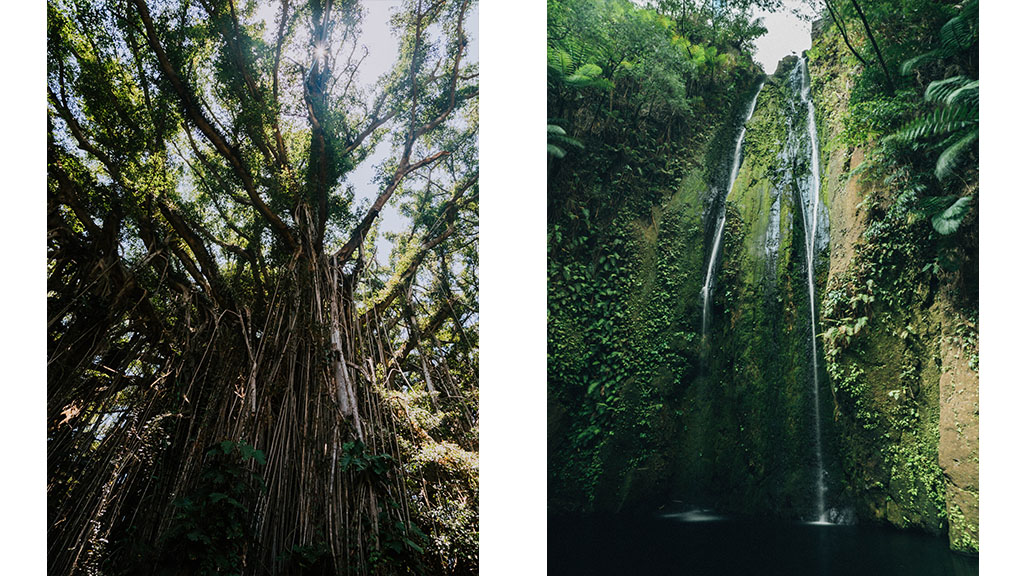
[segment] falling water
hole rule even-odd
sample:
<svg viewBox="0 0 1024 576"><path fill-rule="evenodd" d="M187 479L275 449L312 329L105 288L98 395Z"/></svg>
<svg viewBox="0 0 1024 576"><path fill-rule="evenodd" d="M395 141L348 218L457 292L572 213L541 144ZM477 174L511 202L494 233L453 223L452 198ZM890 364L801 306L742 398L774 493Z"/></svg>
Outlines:
<svg viewBox="0 0 1024 576"><path fill-rule="evenodd" d="M818 522L826 522L824 472L822 453L821 431L819 397L819 373L816 337L817 332L814 276L819 204L820 168L814 103L810 96L809 74L806 59L802 57L798 69L800 76L800 98L807 108L807 132L811 147L810 162L810 185L804 194L804 187L799 187L805 197L801 199L805 238L805 252L807 259L807 277L810 312L813 380L813 393L816 464L817 471L816 484L817 491L816 508Z"/></svg>
<svg viewBox="0 0 1024 576"><path fill-rule="evenodd" d="M725 208L725 202L735 183L742 160L741 151L746 129L746 125L752 116L757 103L757 99L763 87L763 82L758 88L751 102L740 131L736 140L732 167L729 178L728 188L725 196L722 201L722 209L717 221L716 230L705 279L701 292L703 303L702 330L702 341L706 339L706 335L709 327L709 310L711 298L711 285L713 272L716 264L723 234L726 215Z"/></svg>

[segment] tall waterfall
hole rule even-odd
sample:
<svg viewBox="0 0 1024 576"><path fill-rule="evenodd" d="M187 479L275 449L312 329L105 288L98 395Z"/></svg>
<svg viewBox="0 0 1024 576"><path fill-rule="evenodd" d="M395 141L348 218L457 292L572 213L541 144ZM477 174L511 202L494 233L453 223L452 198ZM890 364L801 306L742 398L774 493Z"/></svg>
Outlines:
<svg viewBox="0 0 1024 576"><path fill-rule="evenodd" d="M820 407L819 396L819 373L817 343L816 303L814 277L820 202L820 176L819 153L814 104L810 94L810 82L806 58L801 58L799 66L795 67L793 74L799 74L799 91L801 102L807 107L807 136L810 143L810 180L807 186L799 186L805 238L805 251L807 263L807 281L810 315L810 332L812 356L813 382L813 408L815 432L816 478L816 511L818 522L826 522L824 469L822 451Z"/></svg>
<svg viewBox="0 0 1024 576"><path fill-rule="evenodd" d="M717 263L726 217L726 201L733 188L741 165L742 155L742 146L746 132L746 125L752 116L760 93L763 87L763 82L759 86L753 97L736 140L734 150L732 167L730 173L726 194L722 201L720 213L718 217L712 249L709 258L706 276L701 292L703 303L702 328L702 341L705 341L709 325L709 311L711 298L712 280L714 270Z"/></svg>

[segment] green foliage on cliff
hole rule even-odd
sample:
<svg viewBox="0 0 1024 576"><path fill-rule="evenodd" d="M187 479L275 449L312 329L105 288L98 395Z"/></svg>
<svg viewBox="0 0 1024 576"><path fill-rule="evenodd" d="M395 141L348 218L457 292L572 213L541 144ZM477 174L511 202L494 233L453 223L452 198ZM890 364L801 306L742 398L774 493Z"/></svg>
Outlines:
<svg viewBox="0 0 1024 576"><path fill-rule="evenodd" d="M858 10L863 9L864 21L873 31L872 38L850 32L847 54L868 52L868 45L877 46L883 59L901 70L883 81L877 60L868 63L851 91L850 112L845 122L844 138L851 145L857 146L881 139L876 149L881 165L910 168L919 197L918 214L932 220L934 229L941 236L953 234L968 215L972 199L971 182L977 183L977 149L979 109L978 54L978 0L973 0L960 4L914 0L889 0L885 2L857 3L852 0L831 1L838 24L859 17ZM947 270L958 265L952 243L938 239L938 253L930 269L937 270L940 260ZM901 19L892 19L891 14L901 14Z"/></svg>
<svg viewBox="0 0 1024 576"><path fill-rule="evenodd" d="M845 32L822 26L808 57L821 153L821 199L829 211L818 230L833 233L829 248L820 247L809 271L799 190L811 173L806 151L808 120L790 57L766 83L749 123L736 185L723 207L721 193L741 117L759 79L746 63L739 34L731 45L714 22L703 28L696 4L683 1L654 2L659 11L643 11L626 2L551 2L548 54L550 144L548 210L549 511L636 510L674 500L705 503L723 511L784 516L806 515L814 465L811 335L821 337L821 401L829 507L852 505L860 519L937 532L949 530L951 542L960 548L977 534L969 503L954 500L940 439L948 443L948 409L940 395L955 374L978 369L975 331L977 221L970 208L978 197L973 142L961 146L958 178L936 176L935 168L946 148L939 126L921 128L935 139L884 139L918 117L923 103L949 108L972 100L977 83L946 78L973 75L949 61L921 59L915 76L893 75L899 64L940 42L940 28L960 10L949 3L890 0L869 5L840 0L831 4L847 19ZM701 339L701 289L717 210L726 214L708 335ZM807 273L822 287L819 326L811 327ZM949 344L950 335L964 332L959 344ZM580 144L559 146L556 136Z"/></svg>
<svg viewBox="0 0 1024 576"><path fill-rule="evenodd" d="M666 455L679 408L678 393L695 372L698 348L699 304L691 295L699 294L703 228L701 218L707 176L699 168L712 133L730 115L737 89L744 95L757 73L749 54L735 50L730 36L687 35L681 20L619 0L551 0L548 6L548 115L549 121L548 264L549 488L552 509L617 509L627 500L639 500L666 489Z"/></svg>

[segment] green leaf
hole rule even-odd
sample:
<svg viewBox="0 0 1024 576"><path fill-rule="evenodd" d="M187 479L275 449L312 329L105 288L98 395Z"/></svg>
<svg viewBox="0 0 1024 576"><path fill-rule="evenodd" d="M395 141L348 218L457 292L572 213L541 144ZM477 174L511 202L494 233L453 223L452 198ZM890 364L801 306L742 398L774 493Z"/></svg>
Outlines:
<svg viewBox="0 0 1024 576"><path fill-rule="evenodd" d="M935 230L941 234L948 235L956 231L969 210L971 200L973 196L969 195L959 199L941 213L932 217L932 224Z"/></svg>
<svg viewBox="0 0 1024 576"><path fill-rule="evenodd" d="M570 55L563 50L557 50L549 48L548 51L548 66L560 75L565 76L572 66L572 59Z"/></svg>
<svg viewBox="0 0 1024 576"><path fill-rule="evenodd" d="M936 102L945 101L950 94L970 83L970 79L964 76L959 75L931 82L926 89L924 96L925 102Z"/></svg>
<svg viewBox="0 0 1024 576"><path fill-rule="evenodd" d="M952 174L953 170L956 166L962 154L972 142L978 139L980 131L976 128L945 149L937 160L935 174L940 179L944 179Z"/></svg>
<svg viewBox="0 0 1024 576"><path fill-rule="evenodd" d="M589 78L598 78L603 74L603 70L595 64L589 63L580 67L574 74Z"/></svg>
<svg viewBox="0 0 1024 576"><path fill-rule="evenodd" d="M407 547L419 553L423 553L423 549L415 543L415 542L408 538L402 538Z"/></svg>
<svg viewBox="0 0 1024 576"><path fill-rule="evenodd" d="M944 47L951 50L962 51L969 49L974 44L974 37L967 19L962 15L958 15L947 22L940 30L940 37Z"/></svg>

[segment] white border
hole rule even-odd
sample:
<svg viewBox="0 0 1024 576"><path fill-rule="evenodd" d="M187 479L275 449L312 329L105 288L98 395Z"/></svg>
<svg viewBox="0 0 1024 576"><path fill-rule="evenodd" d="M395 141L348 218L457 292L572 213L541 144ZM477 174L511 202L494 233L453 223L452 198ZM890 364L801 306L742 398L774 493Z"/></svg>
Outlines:
<svg viewBox="0 0 1024 576"><path fill-rule="evenodd" d="M481 2L480 60L481 64L480 132L481 194L480 290L481 495L480 553L482 574L543 574L546 566L546 246L546 147L546 2L532 0L515 2Z"/></svg>

